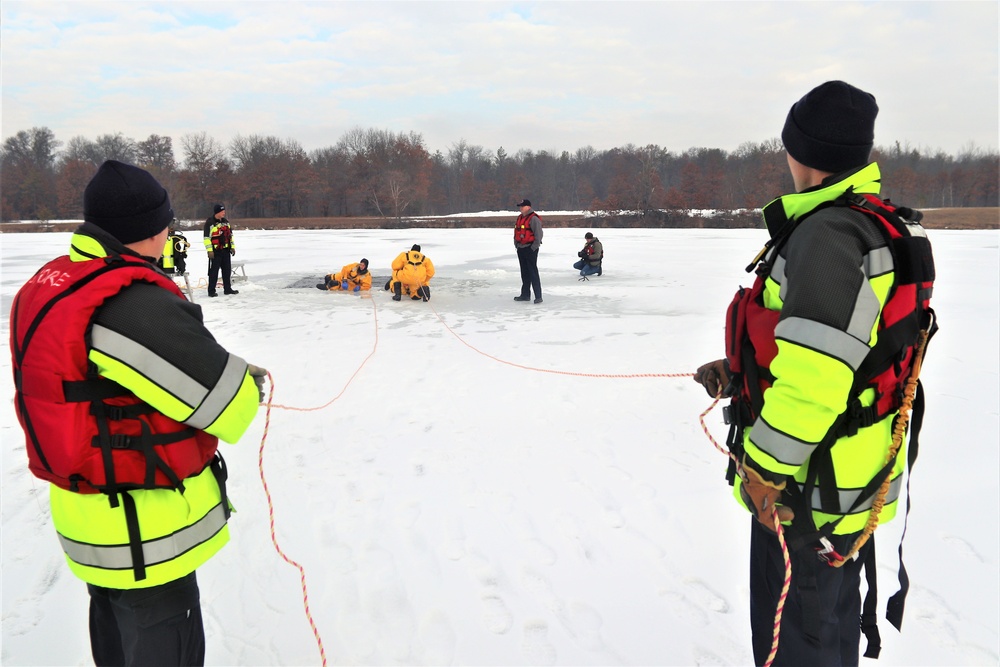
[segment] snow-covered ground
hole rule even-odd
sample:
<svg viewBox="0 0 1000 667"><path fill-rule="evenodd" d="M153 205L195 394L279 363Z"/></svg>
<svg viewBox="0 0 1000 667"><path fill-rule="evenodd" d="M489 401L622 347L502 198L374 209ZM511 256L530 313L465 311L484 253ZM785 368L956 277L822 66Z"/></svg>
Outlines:
<svg viewBox="0 0 1000 667"><path fill-rule="evenodd" d="M330 664L581 665L751 665L748 619L747 550L750 516L736 506L723 479L726 461L701 432L698 416L711 402L685 374L722 353L723 312L737 286L751 281L742 270L765 240L762 230L597 230L607 252L604 276L580 283L572 269L585 229L549 229L539 257L545 303L514 303L520 281L509 230L238 231L237 244L249 278L238 295L208 300L203 287L195 293L211 329L227 348L273 372L275 402L262 452L279 545L305 569L311 613ZM912 481L914 503L904 549L912 584L901 636L883 620L883 665L997 665L998 647L998 387L998 231L931 231L939 269L934 302L941 324L922 374L929 394L921 450ZM239 445L225 446L233 504L232 542L200 571L210 665L316 665L321 657L303 606L299 572L274 551L258 459L265 423L264 409ZM66 568L49 520L46 485L28 475L9 380L2 384L2 664L90 664L85 587ZM70 234L1 234L3 337L12 296L45 260L65 252ZM392 258L417 242L438 267L431 302L392 302L381 288ZM310 283L360 257L370 258L377 288L370 297L317 291ZM901 519L878 529L881 606L894 590ZM204 253L194 251L189 266L196 281L206 273ZM718 408L707 419L717 438L725 433ZM4 353L0 375L10 379L9 357Z"/></svg>

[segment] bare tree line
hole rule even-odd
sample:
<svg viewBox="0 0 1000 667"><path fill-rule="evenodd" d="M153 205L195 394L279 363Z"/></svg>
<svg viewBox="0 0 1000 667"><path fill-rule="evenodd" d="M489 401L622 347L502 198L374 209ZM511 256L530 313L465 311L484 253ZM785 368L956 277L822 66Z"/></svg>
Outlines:
<svg viewBox="0 0 1000 667"><path fill-rule="evenodd" d="M179 218L206 218L214 202L224 202L235 217L268 218L375 216L398 222L409 217L510 209L519 198L529 197L539 209L556 210L630 211L653 216L676 210L756 208L793 188L780 139L745 143L732 152L709 148L692 148L679 154L655 145L632 145L600 151L589 146L570 152L488 150L461 139L444 152L429 152L420 134L357 127L346 132L334 145L307 153L296 140L256 134L235 136L226 146L203 131L181 136L179 161L171 137L154 134L139 142L120 133L102 135L93 140L77 135L63 145L48 127L33 127L6 138L0 150L0 214L3 220L82 218L82 191L103 160L114 159L148 168L167 188ZM882 167L885 194L895 202L918 208L998 206L998 153L970 146L954 157L939 151L931 155L899 143L874 149L872 157Z"/></svg>

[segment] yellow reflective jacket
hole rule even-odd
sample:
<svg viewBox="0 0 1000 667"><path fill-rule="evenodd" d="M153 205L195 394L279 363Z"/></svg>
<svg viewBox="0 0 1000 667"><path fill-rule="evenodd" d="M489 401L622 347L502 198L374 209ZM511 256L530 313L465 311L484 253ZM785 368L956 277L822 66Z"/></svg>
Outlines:
<svg viewBox="0 0 1000 667"><path fill-rule="evenodd" d="M759 414L743 434L743 450L761 469L792 478L801 489L809 471L812 454L846 410L858 368L877 342L880 316L895 283L893 260L881 231L867 215L843 206L827 206L851 187L854 193L879 194L879 167L875 163L804 192L781 197L765 207L765 217L776 211L780 219L801 221L783 245L772 248L763 259L770 267L760 296L762 308L779 313L773 332L774 354L767 369L771 375ZM885 465L892 440L892 426L896 413L838 439L829 451L840 511L845 511ZM871 497L864 501L849 515L826 511L818 489L814 489L810 502L816 527L838 520L834 534L850 534L863 529L871 507ZM891 486L879 519L884 522L894 518L906 460L905 451L899 451L891 475ZM871 406L877 399L873 389L865 389L860 395L861 406ZM742 502L737 478L734 496Z"/></svg>
<svg viewBox="0 0 1000 667"><path fill-rule="evenodd" d="M54 377L72 377L81 369L91 368L88 381L112 388L128 405L120 410L111 404L108 421L143 424L139 435L114 436L112 447L145 448L145 442L176 441L175 433L159 434L157 424L184 429L201 443L217 437L231 443L239 439L255 417L259 401L256 385L247 372L246 362L222 348L202 324L201 308L155 283L128 279L109 298L91 299L90 312L73 319L76 329L64 335L81 341L68 345L70 370L50 369ZM216 457L174 482L164 482L158 462L154 484L130 482L103 493L75 492L74 484L50 485L51 516L71 570L85 582L116 589L145 588L169 582L192 572L226 543L229 507L224 495L225 465ZM134 254L97 227L86 222L72 238L69 262L105 262L105 258ZM73 444L78 438L66 438L62 445L92 449L88 434L95 431L86 423L63 426L83 433L85 445ZM74 297L97 289L95 281L73 287ZM11 319L32 304L22 303L19 292ZM50 328L45 319L59 314L55 307L42 318L37 331ZM43 433L36 433L37 442L54 442ZM57 454L72 466L71 452ZM48 298L36 287L31 298ZM119 270L108 273L135 276L135 272ZM55 324L68 327L65 317ZM52 280L53 288L68 288ZM34 426L48 424L40 418ZM169 461L169 451L159 461Z"/></svg>

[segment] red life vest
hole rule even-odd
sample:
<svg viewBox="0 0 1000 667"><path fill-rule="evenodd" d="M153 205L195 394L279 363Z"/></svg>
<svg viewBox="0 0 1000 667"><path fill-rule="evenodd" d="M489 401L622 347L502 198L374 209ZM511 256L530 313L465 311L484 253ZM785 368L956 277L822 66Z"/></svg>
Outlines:
<svg viewBox="0 0 1000 667"><path fill-rule="evenodd" d="M852 194L835 202L863 213L879 227L894 261L894 283L881 312L877 330L877 342L857 371L847 410L833 426L837 436L849 435L892 414L900 407L905 381L909 376L920 329L936 330L929 303L935 274L930 244L919 224L920 214L907 209L900 209L905 216L915 215L915 221L903 219L893 205L873 195ZM749 411L741 416L745 426L751 424L760 413L764 394L774 380L769 368L778 351L774 333L781 312L768 309L763 305L764 284L771 268L770 262L765 260L757 268L757 277L752 288L740 288L729 306L726 322L726 355L731 371L743 376L736 402L742 402ZM869 387L876 391L876 402L869 408L862 408L857 398ZM777 257L778 251L794 230L794 226L776 239L771 257Z"/></svg>
<svg viewBox="0 0 1000 667"><path fill-rule="evenodd" d="M535 240L535 236L530 224L532 217L539 217L533 210L526 215L520 214L516 220L514 234L514 242L520 244L532 244Z"/></svg>
<svg viewBox="0 0 1000 667"><path fill-rule="evenodd" d="M93 374L88 358L87 333L96 309L133 282L149 282L184 298L178 287L145 261L132 256L111 256L76 263L66 255L46 264L21 289L13 302L10 331L15 381L15 409L26 435L30 471L37 477L77 493L110 493L137 488L183 488L182 480L205 469L217 449L217 438L164 416L121 385Z"/></svg>
<svg viewBox="0 0 1000 667"><path fill-rule="evenodd" d="M226 220L212 227L211 242L214 250L229 249L232 245L232 233L231 228Z"/></svg>

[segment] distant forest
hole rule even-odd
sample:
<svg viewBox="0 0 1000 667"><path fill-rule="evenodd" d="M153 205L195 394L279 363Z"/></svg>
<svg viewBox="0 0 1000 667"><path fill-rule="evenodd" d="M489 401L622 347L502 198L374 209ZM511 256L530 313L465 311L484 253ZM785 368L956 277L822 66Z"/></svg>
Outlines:
<svg viewBox="0 0 1000 667"><path fill-rule="evenodd" d="M82 218L82 191L100 163L110 158L138 165L150 170L168 190L178 219L206 218L215 202L225 203L232 218L295 218L375 216L398 222L410 217L511 209L524 196L540 210L569 210L659 212L692 209L754 209L793 189L780 139L744 144L734 151L695 147L679 154L652 144L598 151L588 146L571 153L521 150L512 155L459 140L446 152L428 152L421 134L359 128L348 130L334 145L307 153L297 141L262 135L238 135L226 146L204 132L182 135L177 156L172 138L153 134L139 142L120 133L102 135L93 140L78 135L63 144L48 127L37 127L6 137L0 150L0 216L4 221ZM898 142L891 147L877 146L871 158L881 164L884 197L915 208L998 207L998 153L971 147L955 157L941 152L930 155Z"/></svg>

